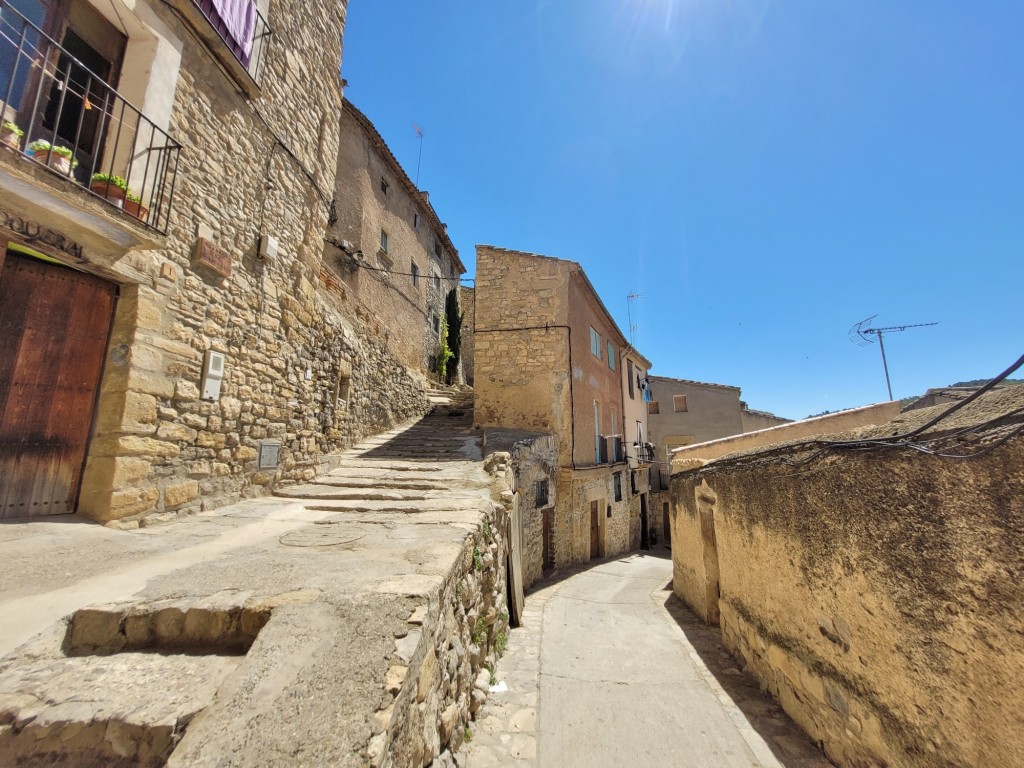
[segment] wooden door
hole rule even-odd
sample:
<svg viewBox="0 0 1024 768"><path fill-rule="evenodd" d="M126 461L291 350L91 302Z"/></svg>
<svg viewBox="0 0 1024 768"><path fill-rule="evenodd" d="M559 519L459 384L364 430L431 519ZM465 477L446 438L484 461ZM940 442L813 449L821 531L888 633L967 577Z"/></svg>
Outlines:
<svg viewBox="0 0 1024 768"><path fill-rule="evenodd" d="M0 270L0 518L30 517L74 512L115 299L115 286L95 277L8 251Z"/></svg>
<svg viewBox="0 0 1024 768"><path fill-rule="evenodd" d="M599 536L600 514L600 507L598 501L591 501L591 518L590 541L590 559L599 557Z"/></svg>

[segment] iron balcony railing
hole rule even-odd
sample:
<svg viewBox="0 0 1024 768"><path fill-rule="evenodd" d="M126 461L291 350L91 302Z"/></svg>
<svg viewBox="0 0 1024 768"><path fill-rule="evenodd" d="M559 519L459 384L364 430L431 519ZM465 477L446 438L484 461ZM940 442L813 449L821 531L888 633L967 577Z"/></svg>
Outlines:
<svg viewBox="0 0 1024 768"><path fill-rule="evenodd" d="M647 464L654 462L654 445L649 442L634 442L633 447L638 463Z"/></svg>
<svg viewBox="0 0 1024 768"><path fill-rule="evenodd" d="M121 95L100 76L13 8L7 0L0 0L0 117L3 121L0 141L56 173L77 180L86 190L159 233L166 233L170 218L181 146Z"/></svg>
<svg viewBox="0 0 1024 768"><path fill-rule="evenodd" d="M248 8L251 18L243 11L237 11L243 18L230 20L223 17L220 9L223 4L220 0L192 0L227 47L256 83L260 82L263 70L265 39L273 33L265 18L257 8L254 0Z"/></svg>

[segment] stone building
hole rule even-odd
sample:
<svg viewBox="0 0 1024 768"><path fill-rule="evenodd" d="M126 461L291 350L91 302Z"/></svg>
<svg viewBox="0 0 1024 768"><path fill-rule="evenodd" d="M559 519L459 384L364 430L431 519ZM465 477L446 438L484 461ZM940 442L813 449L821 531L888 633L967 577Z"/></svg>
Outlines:
<svg viewBox="0 0 1024 768"><path fill-rule="evenodd" d="M219 0L3 0L0 4L0 93L4 94L3 116L25 134L7 131L0 153L0 516L6 518L77 511L93 519L129 524L151 514L192 512L263 493L276 482L312 477L323 455L426 410L422 378L409 371L371 317L344 314L343 287L321 279L324 234L333 208L342 101L339 73L346 2L321 3L314 15L301 0L238 2L234 17ZM118 178L90 185L95 172Z"/></svg>
<svg viewBox="0 0 1024 768"><path fill-rule="evenodd" d="M639 484L634 494L624 437L624 379L619 370L627 342L578 263L565 260L487 246L477 246L474 356L475 421L478 426L510 428L553 434L556 440L557 469L551 559L555 568L623 552L640 545Z"/></svg>
<svg viewBox="0 0 1024 768"><path fill-rule="evenodd" d="M460 307L463 314L462 341L460 350L461 356L461 364L463 379L467 385L473 386L475 377L474 360L475 300L475 289L463 285L460 289Z"/></svg>
<svg viewBox="0 0 1024 768"><path fill-rule="evenodd" d="M347 100L341 109L341 138L337 159L336 194L338 219L329 229L325 263L345 287L338 295L344 305L368 314L384 333L387 342L406 366L432 375L436 369L440 332L447 293L459 288L460 275L466 271L457 252L426 193L418 190L369 119Z"/></svg>

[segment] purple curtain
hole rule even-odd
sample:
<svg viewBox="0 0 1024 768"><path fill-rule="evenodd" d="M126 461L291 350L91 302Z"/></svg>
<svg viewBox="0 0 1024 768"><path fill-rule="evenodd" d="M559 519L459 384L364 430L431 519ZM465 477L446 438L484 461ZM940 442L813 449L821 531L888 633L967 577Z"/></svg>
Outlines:
<svg viewBox="0 0 1024 768"><path fill-rule="evenodd" d="M244 66L248 67L251 58L256 17L256 0L196 0L215 28Z"/></svg>

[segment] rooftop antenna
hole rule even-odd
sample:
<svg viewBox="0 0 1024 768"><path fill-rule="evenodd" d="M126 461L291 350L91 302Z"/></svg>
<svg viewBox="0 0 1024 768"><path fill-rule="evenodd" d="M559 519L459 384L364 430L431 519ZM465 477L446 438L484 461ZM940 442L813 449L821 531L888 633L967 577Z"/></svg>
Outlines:
<svg viewBox="0 0 1024 768"><path fill-rule="evenodd" d="M419 184L420 167L422 155L423 140L424 136L424 131L422 127L415 123L413 125L419 141L419 146L416 176L416 181L415 183L418 190Z"/></svg>
<svg viewBox="0 0 1024 768"><path fill-rule="evenodd" d="M627 314L629 323L630 345L633 346L635 333L637 326L632 323L631 314L631 307L633 302L637 299L642 298L642 294L636 293L634 292L627 295Z"/></svg>
<svg viewBox="0 0 1024 768"><path fill-rule="evenodd" d="M938 322L923 323L879 328L869 327L877 315L873 315L853 325L849 332L850 340L860 346L866 346L873 342L872 336L877 336L881 352L888 391L889 400L893 401L893 396L884 345L883 333L900 332L914 328L938 325Z"/></svg>

